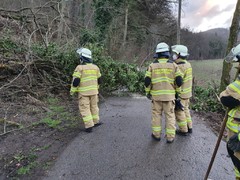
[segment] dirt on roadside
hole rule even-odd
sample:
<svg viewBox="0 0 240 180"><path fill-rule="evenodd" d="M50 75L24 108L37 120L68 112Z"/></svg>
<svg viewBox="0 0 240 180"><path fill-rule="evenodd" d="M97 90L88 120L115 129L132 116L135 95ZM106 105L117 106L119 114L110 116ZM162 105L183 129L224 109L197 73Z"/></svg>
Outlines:
<svg viewBox="0 0 240 180"><path fill-rule="evenodd" d="M197 117L202 120L206 123L207 127L208 126L212 129L214 133L218 136L221 128L224 117L224 113L208 112L194 112L193 110L192 115L194 117ZM227 132L226 127L223 135L223 139L225 139L227 136ZM193 126L194 124L194 118L193 119Z"/></svg>
<svg viewBox="0 0 240 180"><path fill-rule="evenodd" d="M68 98L69 94L62 94L62 95L52 98L52 100L58 99L58 101L44 107L39 104L35 104L27 102L16 103L10 102L1 102L2 106L0 108L0 154L0 179L40 179L44 176L46 171L54 162L61 153L67 146L83 129L83 125L79 115L78 107L76 99ZM44 102L45 105L50 102ZM56 124L53 122L59 122Z"/></svg>

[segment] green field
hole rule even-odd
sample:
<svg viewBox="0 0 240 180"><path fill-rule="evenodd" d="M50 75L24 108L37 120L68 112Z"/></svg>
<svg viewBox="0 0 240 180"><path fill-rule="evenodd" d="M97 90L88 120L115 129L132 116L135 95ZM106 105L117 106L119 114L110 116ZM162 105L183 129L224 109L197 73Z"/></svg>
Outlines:
<svg viewBox="0 0 240 180"><path fill-rule="evenodd" d="M189 62L191 63L193 70L193 76L195 80L195 85L202 86L206 86L210 83L211 84L220 85L220 83L222 72L223 60L190 60ZM234 67L232 68L231 75L232 79L235 75L236 71L235 67L239 64L235 63L234 62Z"/></svg>

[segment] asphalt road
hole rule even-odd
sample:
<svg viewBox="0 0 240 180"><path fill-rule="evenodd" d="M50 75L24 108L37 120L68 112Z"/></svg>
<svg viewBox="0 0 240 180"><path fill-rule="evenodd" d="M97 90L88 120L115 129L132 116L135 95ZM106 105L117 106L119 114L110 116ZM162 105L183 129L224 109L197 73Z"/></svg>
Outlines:
<svg viewBox="0 0 240 180"><path fill-rule="evenodd" d="M80 131L79 135L74 139L57 160L54 166L48 173L44 180L57 180L61 179L68 180L111 180L113 179L126 180L203 180L215 145L218 138L200 118L193 116L194 125L192 134L186 137L177 136L173 144L167 144L163 132L161 142L156 142L151 139L151 102L144 97L137 97L133 98L125 97L111 97L106 100L107 108L103 102L100 106L100 116L101 120L104 124L94 129L90 134ZM219 180L231 180L235 178L232 164L230 158L227 157L226 142L221 142L220 146L209 177L210 179Z"/></svg>

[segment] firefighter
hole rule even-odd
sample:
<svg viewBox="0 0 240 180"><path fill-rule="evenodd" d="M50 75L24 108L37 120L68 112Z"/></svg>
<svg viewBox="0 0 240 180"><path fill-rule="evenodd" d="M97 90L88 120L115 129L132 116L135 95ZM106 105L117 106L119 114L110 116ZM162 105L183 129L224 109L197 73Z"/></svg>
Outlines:
<svg viewBox="0 0 240 180"><path fill-rule="evenodd" d="M77 52L80 56L80 65L78 65L75 69L73 74L73 78L71 86L70 94L73 95L74 93L78 93L79 104L79 108L81 116L82 116L85 128L85 131L89 133L92 132L93 127L96 127L102 124L99 120L98 96L98 89L100 82L100 78L101 76L99 68L95 65L93 63L92 57L92 53L89 49L85 48L82 48L77 50Z"/></svg>
<svg viewBox="0 0 240 180"><path fill-rule="evenodd" d="M220 97L221 103L225 106L229 108L227 123L228 136L227 137L227 150L231 158L234 165L236 180L240 180L240 75L238 75L237 79L232 83L227 86L225 90L221 92ZM234 47L225 59L226 61L231 62L240 62L240 43L238 46Z"/></svg>
<svg viewBox="0 0 240 180"><path fill-rule="evenodd" d="M157 45L156 50L156 54L153 56L156 58L153 63L151 63L146 72L145 79L145 89L147 98L152 100L152 137L154 140L161 141L162 123L161 119L164 111L166 122L166 126L165 130L167 143L171 143L174 141L176 130L175 124L174 103L176 87L180 87L182 84L182 79L180 71L177 65L173 61L169 60L170 54L169 47L166 43L162 42Z"/></svg>
<svg viewBox="0 0 240 180"><path fill-rule="evenodd" d="M190 63L186 60L189 54L188 53L188 49L186 46L182 45L176 45L171 47L172 51L172 56L173 60L178 66L180 70L183 75L183 83L181 87L177 92L176 97L176 106L175 110L176 120L179 130L177 130L177 134L186 136L188 131L188 133L192 133L192 121L189 108L190 99L192 95L192 68ZM178 106L177 106L180 102L182 103ZM183 107L180 106L182 105Z"/></svg>

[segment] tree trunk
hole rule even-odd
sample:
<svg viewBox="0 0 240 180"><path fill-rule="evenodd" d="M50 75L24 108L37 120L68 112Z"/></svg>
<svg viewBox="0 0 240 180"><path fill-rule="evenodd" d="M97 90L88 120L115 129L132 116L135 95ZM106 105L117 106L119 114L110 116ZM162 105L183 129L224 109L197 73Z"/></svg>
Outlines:
<svg viewBox="0 0 240 180"><path fill-rule="evenodd" d="M76 24L78 23L79 11L79 4L80 4L82 3L78 1L80 0L72 0L71 2L70 0L70 5L69 18L71 31L76 32L74 31L78 28L76 28Z"/></svg>
<svg viewBox="0 0 240 180"><path fill-rule="evenodd" d="M239 29L240 11L240 0L238 0L235 11L232 22L230 29L230 31L227 48L226 54L228 54L237 41L238 33L239 33ZM232 68L232 64L224 61L223 62L222 74L220 88L220 92L223 91L230 82L230 72Z"/></svg>
<svg viewBox="0 0 240 180"><path fill-rule="evenodd" d="M66 1L64 0L62 0L61 3L61 11L59 8L60 17L60 21L58 27L58 41L61 41L62 36L64 32L65 27L64 22L66 5Z"/></svg>
<svg viewBox="0 0 240 180"><path fill-rule="evenodd" d="M180 44L180 37L181 23L181 10L182 0L179 0L178 11L178 16L177 31L177 44Z"/></svg>
<svg viewBox="0 0 240 180"><path fill-rule="evenodd" d="M32 21L32 31L35 31L37 28L35 23L33 19ZM33 12L34 10L34 0L31 0L31 6ZM33 36L33 41L36 42L37 40L36 33L34 33Z"/></svg>
<svg viewBox="0 0 240 180"><path fill-rule="evenodd" d="M128 4L126 4L125 13L125 20L124 29L123 44L123 48L125 48L126 40L127 36L128 24L128 13L129 7L128 9Z"/></svg>

